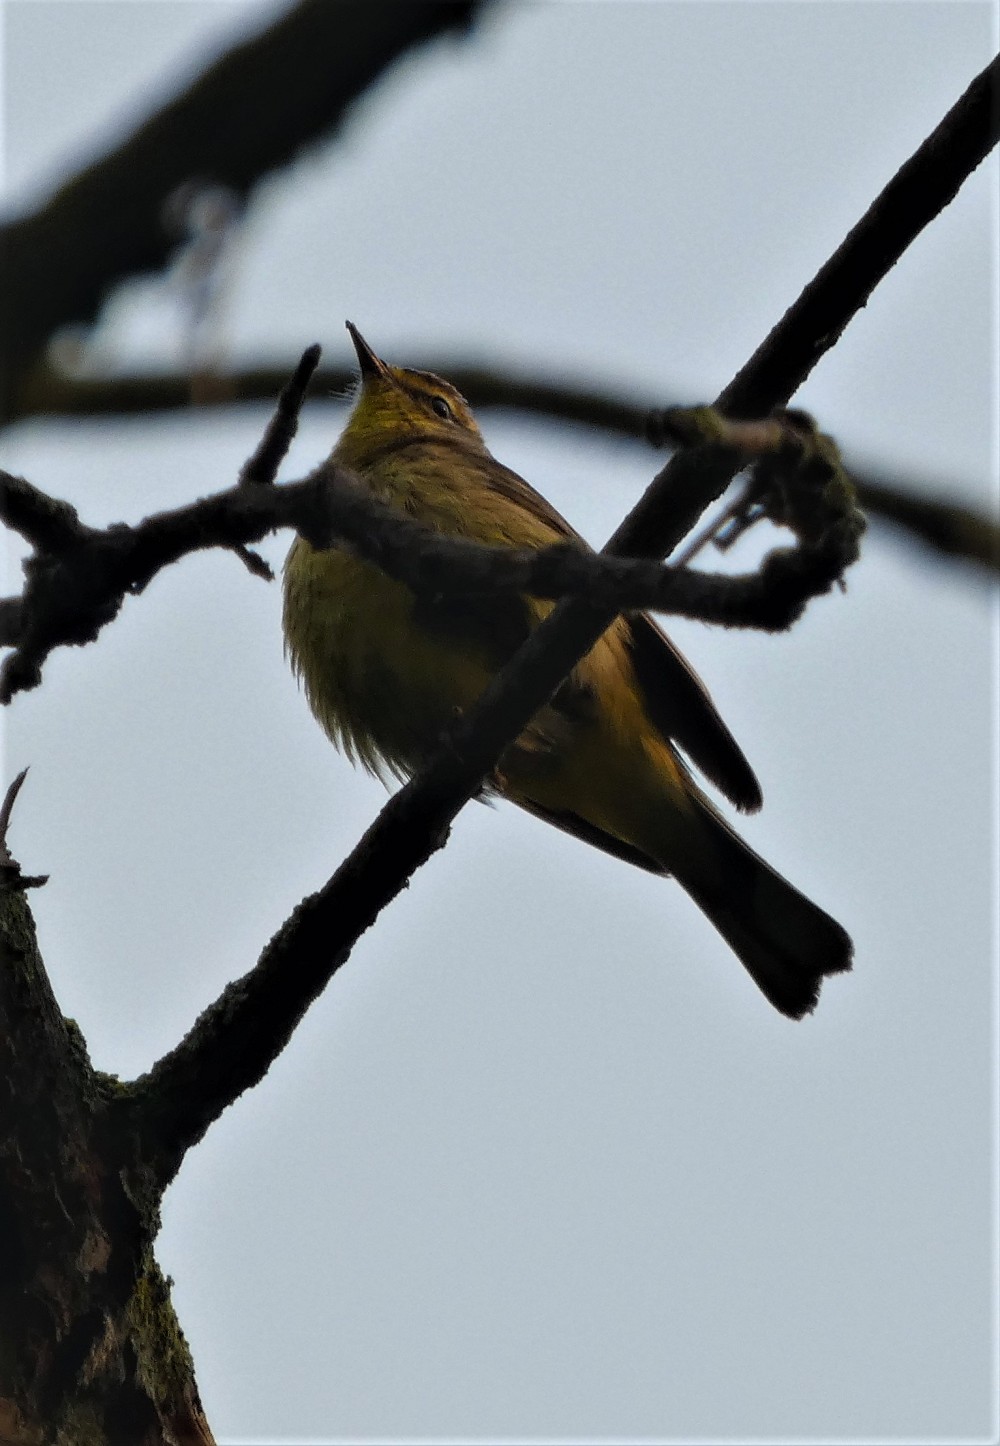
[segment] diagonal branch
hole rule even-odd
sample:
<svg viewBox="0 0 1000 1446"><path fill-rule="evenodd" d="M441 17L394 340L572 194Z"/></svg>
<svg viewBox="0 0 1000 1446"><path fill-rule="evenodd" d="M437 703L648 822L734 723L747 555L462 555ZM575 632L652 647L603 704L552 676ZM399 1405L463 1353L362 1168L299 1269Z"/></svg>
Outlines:
<svg viewBox="0 0 1000 1446"><path fill-rule="evenodd" d="M795 376L794 389L801 385L823 355L833 347L851 319L924 228L953 200L959 189L1000 140L1000 58L996 58L974 80L937 127L895 175L862 218L718 399L719 409L736 416L759 416L789 398L788 377Z"/></svg>
<svg viewBox="0 0 1000 1446"><path fill-rule="evenodd" d="M451 821L504 751L610 623L615 610L580 598L560 603L491 684L426 768L396 793L324 889L301 904L268 947L255 969L233 984L203 1013L188 1036L133 1087L125 1103L144 1139L152 1167L162 1180L173 1177L185 1152L235 1098L262 1078L309 1006L350 953L354 942L420 866L445 841ZM721 404L739 412L752 403L764 414L787 400L919 230L936 214L988 148L991 79L995 82L996 66L981 76L904 169L906 184L890 183L866 217L723 394ZM677 454L612 537L607 550L649 555L672 548L704 508L722 492L736 459L731 448L711 444ZM862 262L872 249L882 253L878 276ZM873 248L873 229L886 239Z"/></svg>

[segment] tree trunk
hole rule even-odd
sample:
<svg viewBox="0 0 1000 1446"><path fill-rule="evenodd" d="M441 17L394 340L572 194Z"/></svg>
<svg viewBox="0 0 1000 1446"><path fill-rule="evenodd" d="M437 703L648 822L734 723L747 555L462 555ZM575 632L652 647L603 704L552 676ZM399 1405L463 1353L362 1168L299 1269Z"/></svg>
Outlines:
<svg viewBox="0 0 1000 1446"><path fill-rule="evenodd" d="M60 1012L39 954L33 922L16 863L0 864L0 1443L30 1446L182 1446L207 1446L213 1439L200 1404L190 1354L171 1305L168 1283L153 1258L152 1245L159 1226L159 1188L139 1166L125 1111L113 1107L128 1088L92 1068L80 1030Z"/></svg>

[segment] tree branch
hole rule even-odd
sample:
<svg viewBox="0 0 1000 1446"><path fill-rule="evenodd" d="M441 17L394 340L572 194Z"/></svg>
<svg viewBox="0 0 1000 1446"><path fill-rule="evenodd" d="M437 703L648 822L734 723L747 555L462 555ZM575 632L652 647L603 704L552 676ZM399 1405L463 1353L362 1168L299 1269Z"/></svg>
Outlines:
<svg viewBox="0 0 1000 1446"><path fill-rule="evenodd" d="M279 469L298 430L299 415L310 383L320 361L321 347L314 343L303 354L292 376L280 391L275 411L260 443L241 470L239 481L243 486L273 484Z"/></svg>
<svg viewBox="0 0 1000 1446"><path fill-rule="evenodd" d="M477 410L494 406L588 426L612 435L647 441L660 448L664 443L662 416L674 407L659 400L634 401L567 380L560 381L527 372L494 369L459 359L424 357L416 364L449 379ZM940 484L933 495L922 495L891 475L886 467L849 458L847 468L863 510L877 520L903 530L936 552L1000 573L1000 527L991 517L952 501L951 488ZM177 374L150 374L139 377L72 378L50 367L36 370L21 398L26 415L112 416L190 408L190 378ZM280 390L289 368L276 365L243 371L226 378L228 392L221 406L235 401L270 400ZM320 394L342 394L357 377L350 367L324 366L315 372L314 391Z"/></svg>
<svg viewBox="0 0 1000 1446"><path fill-rule="evenodd" d="M126 1105L144 1138L155 1174L166 1180L177 1170L184 1153L238 1095L261 1079L309 1006L350 953L353 944L420 865L444 842L455 814L476 791L503 752L612 621L615 609L583 598L561 602L493 681L424 769L396 793L324 889L301 903L268 947L255 969L233 984L203 1013L187 1037L134 1086ZM864 219L719 400L738 411L753 397L763 413L785 402L875 285L867 268L851 259L872 226L881 225L894 241L882 247L881 275L945 201L937 199L920 212L911 203L923 164L953 169L952 182L935 193L951 195L983 152L981 144L969 149L966 133L970 108L984 130L989 95L987 71L904 168L910 179L904 188L891 182ZM703 508L722 492L738 459L729 447L711 444L679 453L660 474L611 539L607 551L648 555L674 547ZM898 224L898 207L905 209L908 224Z"/></svg>
<svg viewBox="0 0 1000 1446"><path fill-rule="evenodd" d="M0 812L0 1147L0 1435L4 1442L80 1441L179 1442L211 1446L212 1439L197 1393L191 1360L170 1303L168 1287L152 1258L152 1243L159 1228L159 1197L148 1189L143 1162L133 1159L133 1135L109 1127L108 1101L116 1098L117 1082L93 1069L77 1026L60 1012L40 952L23 890L31 884L11 855L5 836L21 776L11 786Z"/></svg>
<svg viewBox="0 0 1000 1446"><path fill-rule="evenodd" d="M996 58L975 79L927 139L894 176L862 218L718 399L719 409L736 416L758 416L789 396L788 377L793 374L797 390L821 358L838 340L853 315L865 305L878 283L885 277L920 232L953 200L961 186L1000 140L1000 59Z"/></svg>
<svg viewBox="0 0 1000 1446"><path fill-rule="evenodd" d="M15 648L0 670L0 703L38 684L45 659L56 646L93 642L128 596L141 592L159 570L193 551L220 545L235 551L256 575L271 575L266 563L246 547L279 527L293 527L317 548L345 545L421 594L515 591L553 600L566 596L586 597L618 611L645 607L725 625L779 630L791 626L810 597L827 591L857 557L863 523L833 444L800 418L748 424L729 422L707 409L675 413L675 421L697 446L717 446L721 438L738 462L754 461L756 509L795 532L799 546L770 553L759 573L741 577L713 576L644 559L599 556L582 544L560 544L540 550L496 547L437 533L379 500L351 473L327 462L301 483L267 486L290 440L317 349L311 347L282 395L273 421L235 487L176 510L153 515L133 528L119 523L103 531L85 527L66 504L55 502L23 479L0 471L0 514L38 546L25 564L26 584L22 598L0 600L0 644ZM59 528L47 526L51 516L59 517Z"/></svg>
<svg viewBox="0 0 1000 1446"><path fill-rule="evenodd" d="M922 496L867 468L861 478L852 467L860 505L890 526L918 539L939 555L953 557L978 566L994 574L1000 574L1000 524L988 515L955 503L944 492L934 496Z"/></svg>
<svg viewBox="0 0 1000 1446"><path fill-rule="evenodd" d="M39 210L0 229L0 420L18 413L17 392L26 369L59 325L93 320L110 288L130 275L162 269L178 243L164 223L164 204L177 189L197 177L229 189L241 203L264 176L292 160L303 146L340 126L355 100L406 51L444 33L465 33L485 0L412 0L406 4L330 3L326 0L302 0L261 34L231 49L120 145L64 184Z"/></svg>

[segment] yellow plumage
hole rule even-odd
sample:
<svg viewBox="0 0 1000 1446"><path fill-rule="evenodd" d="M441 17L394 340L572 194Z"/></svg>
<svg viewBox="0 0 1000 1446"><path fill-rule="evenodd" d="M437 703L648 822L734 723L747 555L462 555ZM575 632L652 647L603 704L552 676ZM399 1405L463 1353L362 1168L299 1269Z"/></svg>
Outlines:
<svg viewBox="0 0 1000 1446"><path fill-rule="evenodd" d="M646 615L618 618L502 759L492 789L546 820L652 872L674 874L725 937L774 1006L796 1018L814 1007L822 975L850 967L851 944L839 925L770 869L726 824L695 783L675 748L679 746L741 808L759 807L760 791L752 771L690 668ZM340 549L318 551L297 537L284 568L285 643L315 715L336 745L367 769L409 776L431 754L456 716L477 698L488 681L553 605L531 597L420 598L377 568ZM463 398L433 374L386 366L350 326L362 369L361 391L332 459L353 471L382 499L437 531L499 545L539 547L577 535L529 485L492 457Z"/></svg>

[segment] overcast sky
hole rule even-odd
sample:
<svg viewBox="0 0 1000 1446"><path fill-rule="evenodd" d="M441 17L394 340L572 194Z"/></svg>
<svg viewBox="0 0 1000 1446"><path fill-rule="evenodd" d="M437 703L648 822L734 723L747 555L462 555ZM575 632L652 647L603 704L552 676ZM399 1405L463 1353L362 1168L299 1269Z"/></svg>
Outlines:
<svg viewBox="0 0 1000 1446"><path fill-rule="evenodd" d="M469 1439L989 1441L996 1439L996 600L984 580L873 527L846 593L818 600L788 636L754 637L671 623L760 775L767 804L740 828L763 854L846 925L857 943L854 974L827 983L816 1015L795 1025L773 1012L679 888L609 859L507 807L466 809L450 841L362 941L263 1083L231 1108L188 1159L166 1199L159 1250L219 1441ZM465 44L441 43L406 61L355 111L346 134L265 186L238 245L224 335L233 362L297 354L314 339L345 361L347 315L390 361L419 363L423 351L552 368L629 394L709 400L728 381L876 194L996 50L992 4L665 4L507 5L488 15ZM23 868L52 878L31 900L56 993L102 1068L133 1077L170 1047L228 980L244 972L299 898L323 883L383 803L384 791L333 752L282 661L279 593L219 553L190 559L159 578L91 648L61 651L6 717L4 775L31 764L11 835ZM994 157L911 249L797 397L853 455L883 462L910 485L997 507L997 167ZM274 7L246 4L7 1L2 13L6 207L34 199ZM249 407L114 424L32 421L0 438L3 464L78 506L87 523L132 520L232 483L267 414ZM660 466L656 455L579 430L483 413L488 444L600 544ZM158 365L182 355L182 329L172 295L146 281L127 287L92 340L94 365ZM283 476L300 476L330 449L345 416L336 400L312 401ZM288 538L263 549L278 566Z"/></svg>

